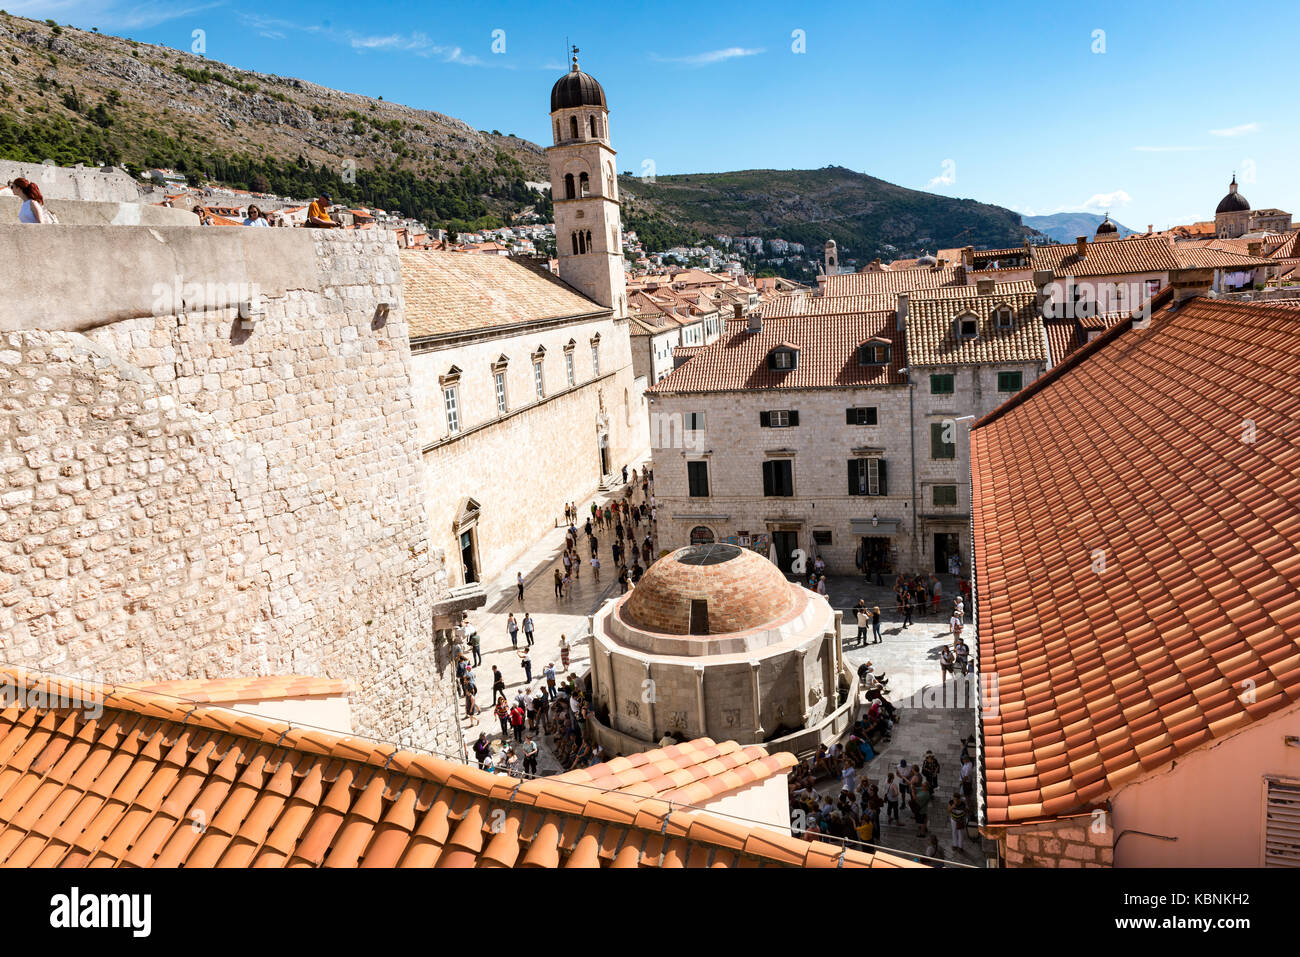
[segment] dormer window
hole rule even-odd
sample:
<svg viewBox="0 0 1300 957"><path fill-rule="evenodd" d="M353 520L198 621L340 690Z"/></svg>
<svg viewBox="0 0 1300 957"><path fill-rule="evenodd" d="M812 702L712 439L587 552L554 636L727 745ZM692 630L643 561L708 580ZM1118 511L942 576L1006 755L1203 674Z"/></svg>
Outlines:
<svg viewBox="0 0 1300 957"><path fill-rule="evenodd" d="M1000 333L1010 333L1013 329L1013 314L1011 308L1006 305L999 305L994 312L994 323L996 331Z"/></svg>
<svg viewBox="0 0 1300 957"><path fill-rule="evenodd" d="M776 348L768 356L768 367L777 371L787 371L796 369L798 364L798 351L792 348Z"/></svg>
<svg viewBox="0 0 1300 957"><path fill-rule="evenodd" d="M891 345L881 342L872 342L861 345L858 351L859 355L858 360L860 365L867 366L873 366L888 365L890 361Z"/></svg>
<svg viewBox="0 0 1300 957"><path fill-rule="evenodd" d="M974 315L969 313L958 316L956 320L957 332L958 338L965 339L972 339L978 337L978 318Z"/></svg>

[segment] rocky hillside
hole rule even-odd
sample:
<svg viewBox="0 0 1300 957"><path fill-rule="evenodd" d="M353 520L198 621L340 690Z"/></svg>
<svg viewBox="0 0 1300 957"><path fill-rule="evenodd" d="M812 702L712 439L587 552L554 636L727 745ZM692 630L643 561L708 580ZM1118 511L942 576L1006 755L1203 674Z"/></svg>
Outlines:
<svg viewBox="0 0 1300 957"><path fill-rule="evenodd" d="M346 183L378 172L408 192L413 180L445 184L444 195L458 194L460 185L483 186L477 205L473 193L442 209L405 208L407 214L433 213L432 220L472 215L484 206L498 213L530 201L522 181L546 179L541 148L518 137L478 131L454 117L326 88L298 79L241 70L178 50L0 13L0 158L73 164L106 161L134 167L169 166L200 176L220 178L222 172L274 180L274 173L260 167L289 163Z"/></svg>
<svg viewBox="0 0 1300 957"><path fill-rule="evenodd" d="M1026 234L1018 214L1006 208L909 189L841 167L828 167L817 170L750 170L725 173L660 176L652 183L635 176L622 176L620 182L629 220L654 224L669 221L684 230L706 236L717 233L781 238L802 243L818 258L826 239L836 239L843 261L895 258L964 245L991 248L1021 244Z"/></svg>

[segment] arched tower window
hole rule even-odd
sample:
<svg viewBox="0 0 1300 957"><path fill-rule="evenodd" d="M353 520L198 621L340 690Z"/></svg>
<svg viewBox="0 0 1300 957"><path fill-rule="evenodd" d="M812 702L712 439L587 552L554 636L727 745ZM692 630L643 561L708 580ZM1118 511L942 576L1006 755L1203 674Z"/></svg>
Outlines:
<svg viewBox="0 0 1300 957"><path fill-rule="evenodd" d="M579 195L585 197L589 195L590 191L589 175L585 172L581 172L579 178Z"/></svg>
<svg viewBox="0 0 1300 957"><path fill-rule="evenodd" d="M570 139L578 139L578 124L576 116L570 116Z"/></svg>
<svg viewBox="0 0 1300 957"><path fill-rule="evenodd" d="M595 139L598 135L597 130L597 121L595 116L591 115L589 118L589 126L591 137Z"/></svg>
<svg viewBox="0 0 1300 957"><path fill-rule="evenodd" d="M576 197L575 188L574 176L570 173L565 175L564 181L565 185L565 199L572 199Z"/></svg>
<svg viewBox="0 0 1300 957"><path fill-rule="evenodd" d="M556 144L560 141L561 134L560 131L560 124L559 120L556 120L554 134Z"/></svg>
<svg viewBox="0 0 1300 957"><path fill-rule="evenodd" d="M573 255L579 254L579 238L577 232L571 235Z"/></svg>
<svg viewBox="0 0 1300 957"><path fill-rule="evenodd" d="M592 239L592 235L589 229L586 233L586 251L590 252L593 250Z"/></svg>

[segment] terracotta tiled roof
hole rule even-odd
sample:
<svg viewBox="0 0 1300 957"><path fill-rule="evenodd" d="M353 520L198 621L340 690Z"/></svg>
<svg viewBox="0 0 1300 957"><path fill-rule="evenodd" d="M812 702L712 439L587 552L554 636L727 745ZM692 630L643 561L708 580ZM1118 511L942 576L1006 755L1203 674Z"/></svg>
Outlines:
<svg viewBox="0 0 1300 957"><path fill-rule="evenodd" d="M906 384L906 378L899 370L907 365L903 334L897 330L893 311L822 317L798 317L764 320L762 332L748 332L743 321L726 323L723 335L650 389L655 392L708 392L759 389L796 389ZM889 366L867 366L858 364L858 346L880 336L892 345ZM767 358L772 349L787 341L799 347L797 369L781 371L768 368Z"/></svg>
<svg viewBox="0 0 1300 957"><path fill-rule="evenodd" d="M920 298L909 303L906 327L909 354L912 365L920 367L965 364L1046 362L1043 324L1033 291L1007 295L969 296L962 298ZM973 338L963 338L958 335L956 318L971 315L976 316L978 335ZM1011 308L1012 331L1002 332L995 327L994 314L1002 306Z"/></svg>
<svg viewBox="0 0 1300 957"><path fill-rule="evenodd" d="M399 250L406 317L411 338L514 325L520 323L588 315L609 311L583 296L548 272L535 270L507 257L408 250Z"/></svg>
<svg viewBox="0 0 1300 957"><path fill-rule="evenodd" d="M1204 246L1192 243L1178 243L1173 246L1174 256L1179 268L1188 269L1197 269L1220 268L1244 271L1271 264L1271 260L1258 256L1253 256L1215 247L1211 244Z"/></svg>
<svg viewBox="0 0 1300 957"><path fill-rule="evenodd" d="M288 675L282 676L247 677L216 679L185 679L156 682L132 683L131 688L197 703L226 703L236 701L270 700L314 696L336 696L349 694L353 686L347 681L307 675Z"/></svg>
<svg viewBox="0 0 1300 957"><path fill-rule="evenodd" d="M198 707L137 689L82 686L7 668L0 677L21 690L0 714L0 863L6 866L315 867L621 867L742 866L873 867L912 866L904 859L803 840L717 815L674 808L660 798L632 797L549 777L523 781L432 756L215 708Z"/></svg>
<svg viewBox="0 0 1300 957"><path fill-rule="evenodd" d="M1167 237L1129 238L1096 243L1089 241L1086 246L1086 256L1079 259L1076 244L1052 244L1033 246L1033 269L1053 269L1057 276L1087 277L1166 272L1180 268L1173 252L1174 243Z"/></svg>
<svg viewBox="0 0 1300 957"><path fill-rule="evenodd" d="M694 806L759 783L777 774L784 773L798 763L794 755L784 751L773 755L758 745L742 746L733 741L718 743L707 737L628 756L559 775L555 780L594 785L599 788L625 794L632 798L658 798L672 803Z"/></svg>
<svg viewBox="0 0 1300 957"><path fill-rule="evenodd" d="M897 294L884 294L833 296L816 296L797 293L777 297L760 304L759 311L764 318L779 318L803 315L835 315L892 310L896 307Z"/></svg>
<svg viewBox="0 0 1300 957"><path fill-rule="evenodd" d="M983 717L986 816L991 824L1054 816L1095 805L1118 787L1300 700L1300 449L1293 432L1300 415L1300 307L1206 299L1156 310L1146 330L1121 323L976 424L971 439L980 672L997 676L997 712ZM1246 421L1254 423L1254 442L1242 441ZM1248 680L1255 695L1240 695Z"/></svg>
<svg viewBox="0 0 1300 957"><path fill-rule="evenodd" d="M956 266L940 268L908 269L897 271L862 272L821 277L822 296L837 296L905 292L917 289L930 288L946 285L960 285L956 279Z"/></svg>
<svg viewBox="0 0 1300 957"><path fill-rule="evenodd" d="M909 299L914 302L923 299L963 299L977 294L977 285L973 282L967 285L943 286L918 290L909 294ZM994 282L991 294L1004 296L1013 294L1032 293L1036 291L1032 281L1026 280Z"/></svg>

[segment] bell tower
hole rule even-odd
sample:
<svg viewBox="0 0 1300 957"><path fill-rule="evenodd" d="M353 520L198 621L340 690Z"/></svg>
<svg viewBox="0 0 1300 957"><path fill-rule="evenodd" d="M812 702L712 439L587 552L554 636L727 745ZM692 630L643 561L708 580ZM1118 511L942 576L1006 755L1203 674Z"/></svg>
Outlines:
<svg viewBox="0 0 1300 957"><path fill-rule="evenodd" d="M607 107L603 88L594 78L578 69L578 47L573 47L571 70L556 82L551 93L551 118L553 145L547 149L551 180L560 278L596 302L613 309L615 317L626 316L626 292L615 154L610 144Z"/></svg>

